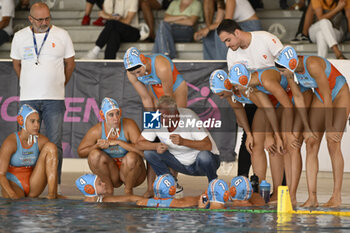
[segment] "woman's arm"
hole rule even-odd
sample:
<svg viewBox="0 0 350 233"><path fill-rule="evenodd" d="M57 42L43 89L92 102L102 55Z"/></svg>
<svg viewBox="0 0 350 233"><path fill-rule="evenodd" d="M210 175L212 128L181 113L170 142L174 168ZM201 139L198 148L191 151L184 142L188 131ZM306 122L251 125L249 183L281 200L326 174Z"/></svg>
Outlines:
<svg viewBox="0 0 350 233"><path fill-rule="evenodd" d="M127 71L127 75L129 80L139 95L142 101L143 105L143 107L147 110L154 110L155 107L154 104L152 97L148 91L145 85L139 81L137 79L134 75Z"/></svg>
<svg viewBox="0 0 350 233"><path fill-rule="evenodd" d="M178 15L178 16L166 14L164 18L164 21L170 23L174 23L182 25L190 26L194 26L196 23L199 17L194 15L190 16L182 15Z"/></svg>
<svg viewBox="0 0 350 233"><path fill-rule="evenodd" d="M339 0L338 4L337 5L334 9L331 10L326 13L324 13L322 8L320 7L314 9L316 16L318 20L325 19L332 19L336 14L342 10L343 10L346 5L346 0Z"/></svg>
<svg viewBox="0 0 350 233"><path fill-rule="evenodd" d="M119 145L128 151L137 153L138 154L143 157L143 153L142 151L137 149L135 146L140 135L141 134L139 129L137 125L134 121L134 120L128 118L124 118L123 121L123 126L125 135L127 140L131 142L130 143L120 140L110 140L110 145Z"/></svg>
<svg viewBox="0 0 350 233"><path fill-rule="evenodd" d="M11 199L15 199L19 198L16 194L14 190L12 188L6 176L11 157L16 151L17 149L16 138L14 134L11 134L6 138L1 147L0 152L0 184L3 190L8 194Z"/></svg>
<svg viewBox="0 0 350 233"><path fill-rule="evenodd" d="M233 19L234 13L236 6L236 0L227 0L226 3L225 18L226 19Z"/></svg>
<svg viewBox="0 0 350 233"><path fill-rule="evenodd" d="M88 131L82 140L77 150L79 157L83 158L87 158L90 152L95 149L104 149L108 148L109 144L108 145L107 140L103 140L104 142L104 144L101 140L100 144L98 141L101 137L101 127L99 127L99 124L97 124L88 130Z"/></svg>
<svg viewBox="0 0 350 233"><path fill-rule="evenodd" d="M160 80L161 80L162 86L164 93L165 94L163 95L175 97L173 95L173 74L171 69L171 65L169 61L165 58L162 56L157 56L155 63L156 73Z"/></svg>

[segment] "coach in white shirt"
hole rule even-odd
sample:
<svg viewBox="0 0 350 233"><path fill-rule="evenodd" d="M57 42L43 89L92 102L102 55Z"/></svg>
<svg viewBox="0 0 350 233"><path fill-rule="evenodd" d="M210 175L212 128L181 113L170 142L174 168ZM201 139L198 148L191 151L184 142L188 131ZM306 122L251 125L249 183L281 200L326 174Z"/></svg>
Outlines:
<svg viewBox="0 0 350 233"><path fill-rule="evenodd" d="M170 173L169 168L184 174L196 176L207 176L209 182L213 179L217 178L216 172L220 164L219 152L216 145L209 132L204 127L191 127L186 123L200 121L199 117L191 110L186 108L177 108L176 101L171 97L167 96L163 96L159 99L158 108L161 114L161 125L160 129L145 129L142 133L137 143L137 148L144 151L144 156L155 172L157 176L164 174ZM152 142L158 137L160 142Z"/></svg>

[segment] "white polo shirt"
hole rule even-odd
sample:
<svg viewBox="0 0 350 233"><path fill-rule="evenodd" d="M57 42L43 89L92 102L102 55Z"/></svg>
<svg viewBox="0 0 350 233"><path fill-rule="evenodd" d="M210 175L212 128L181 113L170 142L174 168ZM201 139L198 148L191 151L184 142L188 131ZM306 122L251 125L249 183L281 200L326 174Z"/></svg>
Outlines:
<svg viewBox="0 0 350 233"><path fill-rule="evenodd" d="M185 139L199 141L203 139L208 136L212 144L211 152L216 155L219 155L219 151L217 147L215 142L208 131L204 128L200 128L194 127L187 130L176 128L173 132L169 132L166 127L162 127L159 129L145 129L141 134L146 140L150 141L154 141L157 135L161 142L167 145L170 153L174 155L176 159L180 161L184 165L190 165L194 163L198 154L201 151L184 146L181 146L173 144L170 139L170 135L174 134L178 134ZM191 119L200 120L196 113L189 109L185 108L178 108L180 115L180 121L186 122L186 120Z"/></svg>
<svg viewBox="0 0 350 233"><path fill-rule="evenodd" d="M75 55L73 44L71 39L66 31L53 25L50 30L47 38L41 50L39 57L39 65L35 64L37 60L37 56L34 49L33 36L32 31L29 26L15 33L12 43L11 52L11 58L17 60L21 60L20 87L20 100L37 100L41 99L58 100L64 100L65 94L65 88L64 84L65 80L64 67L64 59L72 57ZM45 37L45 33L35 33L35 36L37 43L38 52Z"/></svg>
<svg viewBox="0 0 350 233"><path fill-rule="evenodd" d="M246 68L253 70L274 66L274 59L283 48L283 44L281 42L277 37L270 33L265 31L253 31L255 32L250 32L252 36L250 45L245 49L238 48L235 52L231 49L228 49L227 56L227 64L229 71L235 63L242 63L248 67Z"/></svg>

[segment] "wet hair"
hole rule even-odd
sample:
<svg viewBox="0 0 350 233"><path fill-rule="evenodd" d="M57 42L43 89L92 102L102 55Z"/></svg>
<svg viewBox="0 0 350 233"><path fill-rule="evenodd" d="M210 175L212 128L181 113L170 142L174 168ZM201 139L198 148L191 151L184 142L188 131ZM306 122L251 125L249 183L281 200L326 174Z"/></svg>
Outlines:
<svg viewBox="0 0 350 233"><path fill-rule="evenodd" d="M129 71L133 71L141 67L143 65L137 65L128 69L126 70Z"/></svg>
<svg viewBox="0 0 350 233"><path fill-rule="evenodd" d="M217 29L217 33L219 36L222 31L229 33L234 34L235 30L242 30L237 22L231 19L224 19L219 25Z"/></svg>
<svg viewBox="0 0 350 233"><path fill-rule="evenodd" d="M275 67L278 68L287 68L283 66L275 62Z"/></svg>

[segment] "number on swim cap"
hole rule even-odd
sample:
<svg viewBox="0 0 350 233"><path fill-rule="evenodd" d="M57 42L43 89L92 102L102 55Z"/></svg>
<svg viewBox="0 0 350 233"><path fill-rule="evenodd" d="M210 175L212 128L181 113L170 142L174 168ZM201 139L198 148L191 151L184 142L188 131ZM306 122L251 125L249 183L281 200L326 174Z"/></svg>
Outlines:
<svg viewBox="0 0 350 233"><path fill-rule="evenodd" d="M293 57L294 54L293 53L292 49L288 49L285 53L284 51L284 54L288 60L292 57Z"/></svg>
<svg viewBox="0 0 350 233"><path fill-rule="evenodd" d="M237 186L244 181L241 179L237 179L235 182L235 186Z"/></svg>
<svg viewBox="0 0 350 233"><path fill-rule="evenodd" d="M234 71L236 71L237 76L240 76L242 73L239 68L240 67L236 67L235 66Z"/></svg>
<svg viewBox="0 0 350 233"><path fill-rule="evenodd" d="M217 78L221 81L222 81L226 78L221 74L217 74Z"/></svg>
<svg viewBox="0 0 350 233"><path fill-rule="evenodd" d="M86 181L82 178L81 177L79 181L81 185L85 185L86 183Z"/></svg>
<svg viewBox="0 0 350 233"><path fill-rule="evenodd" d="M139 56L139 54L137 50L135 49L133 49L131 53L131 54L135 56Z"/></svg>
<svg viewBox="0 0 350 233"><path fill-rule="evenodd" d="M164 182L164 184L168 187L172 186L171 185L171 182L170 184L169 180L165 179Z"/></svg>
<svg viewBox="0 0 350 233"><path fill-rule="evenodd" d="M223 183L219 183L219 186L221 186L223 190L226 190L224 184Z"/></svg>

